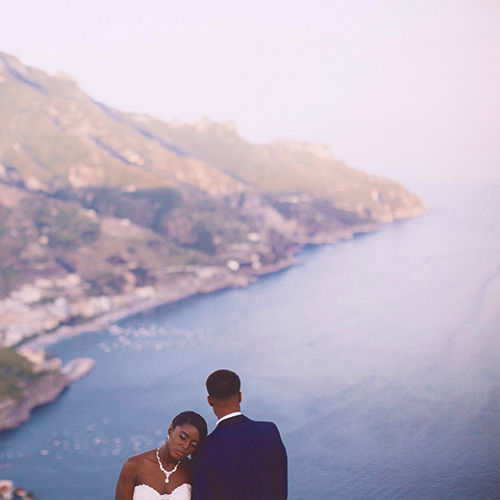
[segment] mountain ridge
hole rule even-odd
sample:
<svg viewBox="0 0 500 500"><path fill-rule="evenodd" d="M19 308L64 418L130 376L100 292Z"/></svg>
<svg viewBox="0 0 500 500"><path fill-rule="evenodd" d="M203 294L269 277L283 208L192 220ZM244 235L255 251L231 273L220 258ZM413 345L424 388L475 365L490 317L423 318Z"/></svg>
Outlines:
<svg viewBox="0 0 500 500"><path fill-rule="evenodd" d="M134 302L139 293L158 297L157 292L191 275L193 291L203 275L224 283L247 283L263 273L292 263L294 254L305 244L329 242L379 228L381 224L423 213L425 209L420 199L395 182L355 170L337 160L327 146L281 139L265 144L253 144L241 137L234 123L218 123L205 118L196 123L166 122L144 114L125 113L90 98L69 75L52 76L39 69L25 66L16 57L0 52L0 119L3 127L0 137L0 257L4 263L0 275L0 313L17 304L29 311L28 317L37 318L43 309L47 327L0 324L0 344L14 344L28 337L86 320ZM69 277L72 286L40 286L42 282L62 282ZM100 297L109 301L107 307L88 306ZM66 300L65 308L54 307L57 298Z"/></svg>

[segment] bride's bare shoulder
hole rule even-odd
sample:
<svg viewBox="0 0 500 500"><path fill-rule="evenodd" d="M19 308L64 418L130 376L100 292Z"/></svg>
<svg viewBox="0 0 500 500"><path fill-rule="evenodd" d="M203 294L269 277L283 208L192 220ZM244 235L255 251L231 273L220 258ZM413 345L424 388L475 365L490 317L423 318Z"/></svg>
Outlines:
<svg viewBox="0 0 500 500"><path fill-rule="evenodd" d="M156 459L155 450L149 450L129 457L125 463L128 467L138 469L138 468L147 467L153 464L156 464Z"/></svg>

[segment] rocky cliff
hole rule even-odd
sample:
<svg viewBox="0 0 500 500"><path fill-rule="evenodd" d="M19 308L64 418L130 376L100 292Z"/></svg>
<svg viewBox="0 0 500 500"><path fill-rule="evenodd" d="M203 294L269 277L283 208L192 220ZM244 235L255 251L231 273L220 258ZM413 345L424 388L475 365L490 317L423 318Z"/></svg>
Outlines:
<svg viewBox="0 0 500 500"><path fill-rule="evenodd" d="M59 359L46 356L42 350L33 350L22 347L17 351L6 348L0 348L0 373L1 377L0 388L0 431L17 427L27 420L35 407L54 401L69 384L85 376L95 363L92 359L87 358L75 359L63 366Z"/></svg>

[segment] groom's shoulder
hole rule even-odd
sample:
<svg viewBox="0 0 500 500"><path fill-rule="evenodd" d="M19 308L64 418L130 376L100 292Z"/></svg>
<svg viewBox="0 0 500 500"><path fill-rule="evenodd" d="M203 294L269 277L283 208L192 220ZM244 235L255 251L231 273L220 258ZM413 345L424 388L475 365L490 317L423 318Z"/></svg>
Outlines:
<svg viewBox="0 0 500 500"><path fill-rule="evenodd" d="M254 434L255 438L262 442L266 442L270 445L279 447L283 446L282 441L281 435L277 426L274 422L268 421L253 421L253 428L249 430L251 431L250 434Z"/></svg>
<svg viewBox="0 0 500 500"><path fill-rule="evenodd" d="M259 421L250 419L242 415L234 423L226 422L226 425L219 425L208 435L205 442L196 454L195 466L200 463L206 463L212 460L220 460L221 455L221 450L231 450L236 446L241 446L246 449L250 443L268 443L268 445L273 447L281 446L281 436L275 423L268 421ZM233 444L228 447L229 443Z"/></svg>
<svg viewBox="0 0 500 500"><path fill-rule="evenodd" d="M270 421L260 421L250 420L251 423L255 426L261 429L270 432L275 431L279 430L278 429L275 423Z"/></svg>
<svg viewBox="0 0 500 500"><path fill-rule="evenodd" d="M277 426L274 422L270 421L253 420L249 419L247 420L252 424L261 428L270 430L271 429L276 429L277 431Z"/></svg>
<svg viewBox="0 0 500 500"><path fill-rule="evenodd" d="M209 439L216 439L218 435L229 433L231 434L251 431L255 433L268 434L279 434L276 424L270 421L253 420L243 415L235 419L234 423L228 422L224 425L217 426L208 437Z"/></svg>
<svg viewBox="0 0 500 500"><path fill-rule="evenodd" d="M281 442L281 436L277 426L274 422L268 421L258 421L254 423L258 426L258 431L263 437L265 436L273 442Z"/></svg>

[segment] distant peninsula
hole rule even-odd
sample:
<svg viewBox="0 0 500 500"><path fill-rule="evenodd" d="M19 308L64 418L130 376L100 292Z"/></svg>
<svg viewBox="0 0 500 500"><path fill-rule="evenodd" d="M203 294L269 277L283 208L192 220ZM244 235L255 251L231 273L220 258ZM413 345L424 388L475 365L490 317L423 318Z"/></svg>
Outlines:
<svg viewBox="0 0 500 500"><path fill-rule="evenodd" d="M386 223L423 214L426 210L420 198L396 182L355 170L336 159L328 147L281 139L268 144L252 144L241 137L233 123L217 123L205 118L192 125L180 121L164 122L151 116L125 113L89 98L69 76L54 76L23 64L14 56L0 53L0 322L0 347L4 361L0 370L18 374L0 394L0 430L15 427L27 418L32 407L54 399L66 385L92 367L92 361L82 360L66 370L43 352L46 345L64 336L107 326L119 318L168 302L229 287L242 287L262 276L293 264L296 253L305 245L329 243L381 228Z"/></svg>

